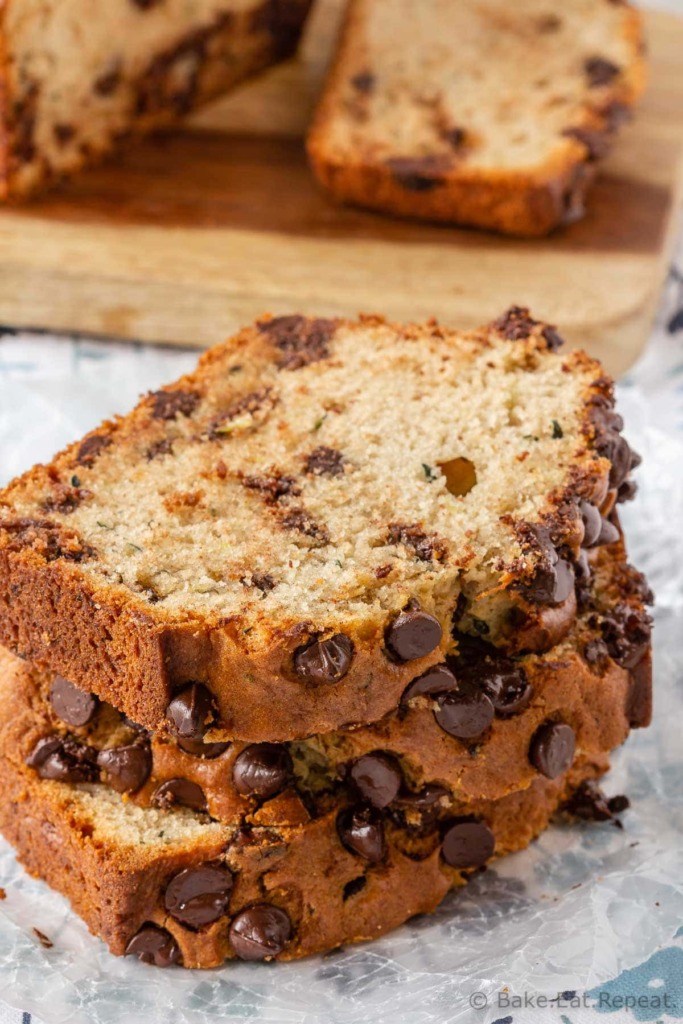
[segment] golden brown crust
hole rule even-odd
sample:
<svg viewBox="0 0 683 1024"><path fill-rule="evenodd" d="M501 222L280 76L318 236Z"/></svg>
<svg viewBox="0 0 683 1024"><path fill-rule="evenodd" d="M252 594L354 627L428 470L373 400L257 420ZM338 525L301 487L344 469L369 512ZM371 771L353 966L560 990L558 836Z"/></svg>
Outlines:
<svg viewBox="0 0 683 1024"><path fill-rule="evenodd" d="M419 173L426 183L420 188L405 188L385 160L374 159L373 150L339 153L329 138L329 125L341 108L340 94L347 72L347 62L357 49L361 4L368 0L353 0L348 10L335 58L308 135L307 148L313 172L335 200L379 210L404 217L471 226L519 236L540 237L583 216L585 196L595 175L595 162L607 153L620 121L630 112L644 89L646 80L642 23L640 12L623 3L623 34L631 49L631 64L603 94L599 108L586 103L581 116L572 123L571 134L550 151L543 164L523 170L468 168L466 160L452 167L436 166L432 172L427 165Z"/></svg>
<svg viewBox="0 0 683 1024"><path fill-rule="evenodd" d="M289 829L255 829L248 833L228 828L213 830L183 847L177 844L125 846L107 836L98 823L97 798L85 804L68 785L40 780L5 756L0 756L0 772L3 800L0 804L0 830L14 846L27 870L66 896L93 933L103 938L114 954L122 955L141 925L152 922L170 931L179 945L185 967L212 967L234 956L229 937L230 920L241 908L265 901L288 912L295 936L276 959L293 959L347 943L376 938L416 914L433 910L451 887L464 882L463 872L448 867L440 856L438 833L419 837L390 823L387 827L387 855L381 864L371 865L344 848L337 837L335 812L305 827ZM528 790L494 802L472 804L471 813L487 822L495 835L497 856L525 847L546 827L552 815L584 779L594 779L608 767L605 759L579 763L560 781L537 779ZM197 932L189 931L165 911L162 897L169 880L184 868L223 861L233 870L235 882L228 915ZM362 894L357 900L352 894L356 885Z"/></svg>

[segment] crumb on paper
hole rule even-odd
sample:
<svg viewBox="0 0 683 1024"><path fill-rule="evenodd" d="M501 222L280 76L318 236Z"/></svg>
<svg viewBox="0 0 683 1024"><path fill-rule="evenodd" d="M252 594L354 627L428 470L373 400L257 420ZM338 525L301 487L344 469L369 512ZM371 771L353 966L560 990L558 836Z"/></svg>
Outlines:
<svg viewBox="0 0 683 1024"><path fill-rule="evenodd" d="M47 949L52 948L54 944L45 934L35 927L33 927L32 930L34 934L37 938L42 946Z"/></svg>
<svg viewBox="0 0 683 1024"><path fill-rule="evenodd" d="M0 888L0 901L4 900L7 898L7 894L5 889L1 887Z"/></svg>

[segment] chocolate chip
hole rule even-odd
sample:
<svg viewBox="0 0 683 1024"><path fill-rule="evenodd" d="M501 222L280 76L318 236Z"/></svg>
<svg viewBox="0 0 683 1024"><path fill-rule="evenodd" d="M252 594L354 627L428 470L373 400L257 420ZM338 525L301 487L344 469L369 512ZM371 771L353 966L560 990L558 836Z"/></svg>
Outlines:
<svg viewBox="0 0 683 1024"><path fill-rule="evenodd" d="M254 905L243 910L233 919L229 933L230 944L238 957L243 960L258 961L269 959L281 953L292 937L292 926L288 914L283 910L270 904L263 903Z"/></svg>
<svg viewBox="0 0 683 1024"><path fill-rule="evenodd" d="M542 774L548 778L555 779L572 765L575 749L575 736L574 731L569 725L562 723L547 722L538 728L531 741L529 755L532 765Z"/></svg>
<svg viewBox="0 0 683 1024"><path fill-rule="evenodd" d="M95 717L99 704L97 697L81 690L68 680L61 676L57 675L52 684L50 691L50 701L55 714L64 722L75 727L85 726Z"/></svg>
<svg viewBox="0 0 683 1024"><path fill-rule="evenodd" d="M522 523L518 527L523 544L541 555L533 577L520 587L527 600L540 604L557 605L562 603L573 593L575 582L574 571L570 562L559 556L551 540L548 528L534 524Z"/></svg>
<svg viewBox="0 0 683 1024"><path fill-rule="evenodd" d="M575 574L577 582L583 584L589 582L591 577L591 569L586 550L582 548L579 552L575 564Z"/></svg>
<svg viewBox="0 0 683 1024"><path fill-rule="evenodd" d="M594 546L601 546L613 544L620 540L620 534L619 530L611 521L606 518L602 518L600 532Z"/></svg>
<svg viewBox="0 0 683 1024"><path fill-rule="evenodd" d="M361 93L366 94L370 93L374 90L376 82L375 76L372 72L365 70L354 75L351 79L352 86Z"/></svg>
<svg viewBox="0 0 683 1024"><path fill-rule="evenodd" d="M230 741L222 742L205 743L201 741L177 738L177 745L185 752L193 756L200 757L204 759L213 759L219 756L227 750L231 745Z"/></svg>
<svg viewBox="0 0 683 1024"><path fill-rule="evenodd" d="M31 767L37 768L44 764L46 760L62 746L62 737L55 735L41 738L27 757L25 763Z"/></svg>
<svg viewBox="0 0 683 1024"><path fill-rule="evenodd" d="M616 501L619 503L624 503L634 499L638 490L638 484L633 480L627 479L619 485Z"/></svg>
<svg viewBox="0 0 683 1024"><path fill-rule="evenodd" d="M164 901L166 909L179 922L193 929L198 929L214 922L227 913L233 885L233 876L227 868L217 865L204 865L181 870L170 882L166 890Z"/></svg>
<svg viewBox="0 0 683 1024"><path fill-rule="evenodd" d="M92 497L92 492L84 488L68 486L60 483L54 485L52 493L45 497L41 507L48 511L53 511L65 515L73 513L80 505L83 500Z"/></svg>
<svg viewBox="0 0 683 1024"><path fill-rule="evenodd" d="M427 534L419 524L392 523L388 525L386 543L395 545L401 544L412 550L420 561L442 561L448 556L448 546L436 533Z"/></svg>
<svg viewBox="0 0 683 1024"><path fill-rule="evenodd" d="M483 662L477 677L478 684L491 700L496 714L501 717L510 717L519 713L527 707L533 695L533 689L522 666L502 657L494 657Z"/></svg>
<svg viewBox="0 0 683 1024"><path fill-rule="evenodd" d="M315 521L304 508L298 507L279 513L279 521L284 529L297 531L315 540L319 546L329 543L329 533L326 526Z"/></svg>
<svg viewBox="0 0 683 1024"><path fill-rule="evenodd" d="M382 821L377 811L369 806L360 805L341 811L337 818L337 831L342 844L351 852L357 854L372 863L378 863L384 858L386 850L383 825Z"/></svg>
<svg viewBox="0 0 683 1024"><path fill-rule="evenodd" d="M183 778L174 778L164 782L155 789L151 799L152 805L165 809L178 805L186 807L198 812L206 812L207 808L206 798L201 787L193 781Z"/></svg>
<svg viewBox="0 0 683 1024"><path fill-rule="evenodd" d="M617 434L597 446L600 453L610 460L611 464L609 479L609 488L617 488L623 483L631 469L632 459L632 452L628 443L623 436Z"/></svg>
<svg viewBox="0 0 683 1024"><path fill-rule="evenodd" d="M399 793L392 803L391 810L392 817L397 818L404 827L411 828L423 828L430 827L438 818L443 801L451 795L446 788L437 784L427 784L419 792L415 793L404 790Z"/></svg>
<svg viewBox="0 0 683 1024"><path fill-rule="evenodd" d="M491 325L493 329L500 333L508 340L522 340L529 337L534 327L540 323L531 316L527 307L512 306Z"/></svg>
<svg viewBox="0 0 683 1024"><path fill-rule="evenodd" d="M448 128L441 133L441 137L455 150L461 149L466 139L466 134L463 128L457 126Z"/></svg>
<svg viewBox="0 0 683 1024"><path fill-rule="evenodd" d="M546 340L549 351L556 352L565 344L565 340L554 327L546 326L541 333L543 338Z"/></svg>
<svg viewBox="0 0 683 1024"><path fill-rule="evenodd" d="M601 640L591 640L585 645L583 655L586 661L590 665L601 669L608 657L608 652L606 644Z"/></svg>
<svg viewBox="0 0 683 1024"><path fill-rule="evenodd" d="M142 962L164 968L178 962L181 955L177 942L167 930L152 924L145 924L129 942L125 951L125 955L135 955Z"/></svg>
<svg viewBox="0 0 683 1024"><path fill-rule="evenodd" d="M169 421L176 419L178 415L190 416L200 401L200 397L196 392L177 390L162 390L152 394L152 419Z"/></svg>
<svg viewBox="0 0 683 1024"><path fill-rule="evenodd" d="M81 744L74 740L53 736L40 739L25 762L30 766L35 768L40 778L72 783L89 782L96 781L99 773L96 762L97 752L94 748Z"/></svg>
<svg viewBox="0 0 683 1024"><path fill-rule="evenodd" d="M353 644L349 637L340 633L323 640L316 640L296 650L294 656L294 670L299 678L319 683L337 683L345 676L350 667L354 651Z"/></svg>
<svg viewBox="0 0 683 1024"><path fill-rule="evenodd" d="M398 185L409 191L416 192L428 192L444 185L447 173L452 169L452 160L448 157L437 155L427 155L423 156L390 158L384 162Z"/></svg>
<svg viewBox="0 0 683 1024"><path fill-rule="evenodd" d="M144 742L101 750L97 757L97 765L107 773L107 781L112 788L121 793L134 792L142 787L149 776L152 768L152 757L148 744Z"/></svg>
<svg viewBox="0 0 683 1024"><path fill-rule="evenodd" d="M612 812L604 795L595 782L588 780L581 783L564 806L564 810L568 813L583 820L596 821L606 821L612 818Z"/></svg>
<svg viewBox="0 0 683 1024"><path fill-rule="evenodd" d="M433 695L442 694L457 688L457 681L455 675L444 663L432 667L408 684L401 698L401 703L406 703L415 697L423 695Z"/></svg>
<svg viewBox="0 0 683 1024"><path fill-rule="evenodd" d="M277 585L275 580L271 575L263 573L252 573L250 577L241 577L240 582L246 587L252 587L260 591L264 596L271 592Z"/></svg>
<svg viewBox="0 0 683 1024"><path fill-rule="evenodd" d="M427 655L438 646L442 638L442 628L438 620L433 616L414 606L402 612L391 621L385 632L385 641L388 649L395 657L402 661L410 661Z"/></svg>
<svg viewBox="0 0 683 1024"><path fill-rule="evenodd" d="M233 780L237 792L242 795L269 799L284 789L290 781L292 770L292 762L287 748L283 745L272 743L251 744L243 750L236 759L233 768Z"/></svg>
<svg viewBox="0 0 683 1024"><path fill-rule="evenodd" d="M402 771L396 758L383 752L375 752L360 757L352 764L348 772L348 776L355 785L361 796L377 809L382 809L389 805L397 795L400 789L402 781Z"/></svg>
<svg viewBox="0 0 683 1024"><path fill-rule="evenodd" d="M81 466L91 467L105 449L112 445L112 439L109 435L93 434L82 441L78 449L76 459L76 463Z"/></svg>
<svg viewBox="0 0 683 1024"><path fill-rule="evenodd" d="M584 63L584 67L591 87L597 87L608 84L621 73L619 66L604 58L600 57L590 57Z"/></svg>
<svg viewBox="0 0 683 1024"><path fill-rule="evenodd" d="M266 504L274 505L284 496L301 494L301 489L292 476L275 473L270 475L260 476L244 476L241 483L248 489L259 492Z"/></svg>
<svg viewBox="0 0 683 1024"><path fill-rule="evenodd" d="M579 507L584 527L583 547L591 548L596 543L601 531L602 518L599 509L592 504L584 500L580 500Z"/></svg>
<svg viewBox="0 0 683 1024"><path fill-rule="evenodd" d="M118 87L122 78L122 69L119 61L115 61L96 78L93 84L93 91L98 95L104 97L112 95Z"/></svg>
<svg viewBox="0 0 683 1024"><path fill-rule="evenodd" d="M618 664L631 669L638 665L649 651L651 634L651 618L641 609L633 607L624 602L620 602L607 612L600 623L600 629L610 655Z"/></svg>
<svg viewBox="0 0 683 1024"><path fill-rule="evenodd" d="M310 319L297 315L277 317L257 324L258 330L269 336L273 342L283 354L276 364L279 369L296 370L329 357L329 343L336 330L336 321L321 318Z"/></svg>
<svg viewBox="0 0 683 1024"><path fill-rule="evenodd" d="M72 141L76 133L76 129L73 125L66 123L55 123L53 127L53 133L56 141L61 147Z"/></svg>
<svg viewBox="0 0 683 1024"><path fill-rule="evenodd" d="M465 684L459 684L459 691L444 694L438 697L438 708L433 714L441 729L458 739L467 740L478 738L488 729L494 718L494 708L491 699L481 689Z"/></svg>
<svg viewBox="0 0 683 1024"><path fill-rule="evenodd" d="M175 736L183 740L201 741L205 733L217 718L217 711L214 699L208 689L200 683L191 683L179 692L170 702L166 711L166 718Z"/></svg>
<svg viewBox="0 0 683 1024"><path fill-rule="evenodd" d="M151 461L173 453L173 443L171 439L163 438L151 444L146 450L145 454L147 461Z"/></svg>
<svg viewBox="0 0 683 1024"><path fill-rule="evenodd" d="M570 596L574 589L575 582L574 571L570 562L563 558L559 558L554 567L555 577L555 583L552 592L551 603L555 605L563 603Z"/></svg>
<svg viewBox="0 0 683 1024"><path fill-rule="evenodd" d="M482 866L493 854L495 849L495 838L493 832L485 822L467 818L462 818L451 825L443 836L441 852L446 863L455 868L474 868Z"/></svg>
<svg viewBox="0 0 683 1024"><path fill-rule="evenodd" d="M631 804L629 798L623 794L621 795L616 795L613 797L608 799L607 804L609 809L612 814L617 814L622 813L630 808Z"/></svg>
<svg viewBox="0 0 683 1024"><path fill-rule="evenodd" d="M342 452L332 448L324 446L318 446L305 458L305 472L311 475L336 477L344 475L344 469L345 461Z"/></svg>

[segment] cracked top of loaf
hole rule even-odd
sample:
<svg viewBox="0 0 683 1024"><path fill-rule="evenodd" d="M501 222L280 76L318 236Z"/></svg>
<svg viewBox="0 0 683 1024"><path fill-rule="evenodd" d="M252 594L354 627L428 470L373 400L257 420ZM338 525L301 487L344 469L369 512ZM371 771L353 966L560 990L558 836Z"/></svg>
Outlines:
<svg viewBox="0 0 683 1024"><path fill-rule="evenodd" d="M193 680L206 683L218 707L207 717L215 727L242 738L290 738L380 716L395 706L408 680L453 649L452 625L505 647L534 649L552 639L552 621L573 616L575 567L585 530L586 504L608 513L620 488L628 488L632 455L619 433L621 420L612 410L612 389L599 364L579 352L560 354L558 332L515 306L495 322L474 332L454 332L434 324L399 326L371 316L354 322L289 316L264 319L203 355L196 372L143 399L128 416L109 422L58 455L50 465L35 467L0 493L0 627L3 643L98 693L148 728L163 728L167 705L176 689Z"/></svg>

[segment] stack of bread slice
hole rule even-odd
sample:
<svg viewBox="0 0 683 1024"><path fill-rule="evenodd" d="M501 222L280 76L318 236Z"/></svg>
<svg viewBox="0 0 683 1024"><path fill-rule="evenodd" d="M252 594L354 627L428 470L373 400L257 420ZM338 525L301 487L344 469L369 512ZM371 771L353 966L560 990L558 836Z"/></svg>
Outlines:
<svg viewBox="0 0 683 1024"><path fill-rule="evenodd" d="M636 491L630 473L638 460L623 438L610 383L599 364L579 352L564 353L558 331L515 306L494 322L470 333L363 318L356 322L288 316L264 319L203 356L196 372L145 398L129 416L109 422L0 492L0 689L7 712L0 727L0 827L28 869L62 892L110 949L162 966L209 967L230 959L289 959L376 936L437 905L446 893L501 855L524 847L563 809L604 820L620 809L595 786L613 748L650 719L650 595L642 576L628 565L616 507Z"/></svg>

